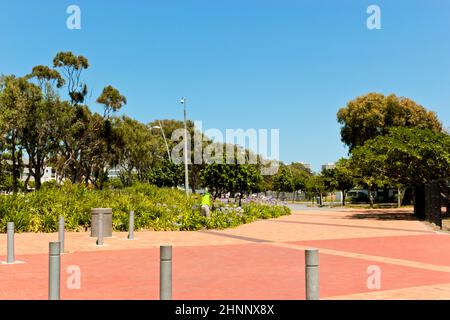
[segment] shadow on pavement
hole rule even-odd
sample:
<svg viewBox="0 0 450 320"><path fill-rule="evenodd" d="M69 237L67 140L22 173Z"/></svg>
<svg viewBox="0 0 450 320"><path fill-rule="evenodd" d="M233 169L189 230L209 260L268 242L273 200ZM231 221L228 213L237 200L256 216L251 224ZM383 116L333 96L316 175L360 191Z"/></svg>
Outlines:
<svg viewBox="0 0 450 320"><path fill-rule="evenodd" d="M411 211L400 211L398 210L390 212L385 210L375 210L371 209L373 210L369 210L356 213L349 215L344 218L351 219L364 219L385 220L385 221L392 220L406 220L410 221L414 220L418 220Z"/></svg>

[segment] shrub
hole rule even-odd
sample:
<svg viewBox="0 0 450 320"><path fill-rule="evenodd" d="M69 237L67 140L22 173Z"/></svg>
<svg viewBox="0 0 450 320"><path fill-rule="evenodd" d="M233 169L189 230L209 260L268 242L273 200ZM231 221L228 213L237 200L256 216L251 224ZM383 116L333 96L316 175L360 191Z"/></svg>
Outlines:
<svg viewBox="0 0 450 320"><path fill-rule="evenodd" d="M131 187L116 189L92 190L81 185L67 183L59 187L47 186L38 191L26 194L0 195L0 232L6 232L7 221L14 221L17 232L57 232L57 222L60 215L65 217L67 231L83 231L90 227L90 214L91 208L113 208L113 230L118 231L127 231L129 211L133 210L135 214L135 230L198 230L204 228L224 228L233 227L259 219L277 217L290 213L289 209L282 206L251 203L244 204L242 208L222 205L213 210L211 218L207 219L201 215L198 196L186 196L184 192L176 189L162 188L147 184L137 184Z"/></svg>

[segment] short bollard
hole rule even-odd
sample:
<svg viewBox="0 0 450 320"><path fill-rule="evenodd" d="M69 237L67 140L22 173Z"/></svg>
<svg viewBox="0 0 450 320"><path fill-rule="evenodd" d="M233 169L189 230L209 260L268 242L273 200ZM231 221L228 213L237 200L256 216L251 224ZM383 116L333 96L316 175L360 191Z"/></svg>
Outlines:
<svg viewBox="0 0 450 320"><path fill-rule="evenodd" d="M48 292L49 296L49 300L60 300L60 270L61 266L60 255L60 242L51 242L49 245L49 290Z"/></svg>
<svg viewBox="0 0 450 320"><path fill-rule="evenodd" d="M307 249L305 252L305 262L306 268L305 272L306 284L306 300L319 300L319 254L317 249Z"/></svg>
<svg viewBox="0 0 450 320"><path fill-rule="evenodd" d="M160 246L160 300L172 300L172 246L168 245Z"/></svg>
<svg viewBox="0 0 450 320"><path fill-rule="evenodd" d="M60 243L60 247L61 253L64 253L64 249L65 231L65 221L63 216L60 216L58 226L58 239Z"/></svg>
<svg viewBox="0 0 450 320"><path fill-rule="evenodd" d="M103 244L103 233L104 229L103 222L103 213L99 213L98 216L98 235L97 244L98 246L102 246Z"/></svg>
<svg viewBox="0 0 450 320"><path fill-rule="evenodd" d="M7 225L7 264L13 264L15 261L15 255L14 236L14 222L8 222Z"/></svg>
<svg viewBox="0 0 450 320"><path fill-rule="evenodd" d="M129 231L128 238L129 240L133 240L134 238L134 211L130 211L129 216Z"/></svg>

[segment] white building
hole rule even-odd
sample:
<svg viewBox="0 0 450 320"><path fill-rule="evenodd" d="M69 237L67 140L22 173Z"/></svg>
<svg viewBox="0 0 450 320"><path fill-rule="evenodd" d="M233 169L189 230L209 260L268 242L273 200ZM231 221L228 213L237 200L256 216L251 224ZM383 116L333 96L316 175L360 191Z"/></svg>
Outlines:
<svg viewBox="0 0 450 320"><path fill-rule="evenodd" d="M301 164L307 169L312 172L312 164L310 163L298 162Z"/></svg>
<svg viewBox="0 0 450 320"><path fill-rule="evenodd" d="M45 167L43 176L41 178L41 183L47 182L51 181L56 180L56 170L52 167L49 166ZM21 176L21 180L25 181L27 178L29 174L28 159L24 159L23 162L24 167ZM31 175L29 181L34 181L34 179L33 175Z"/></svg>
<svg viewBox="0 0 450 320"><path fill-rule="evenodd" d="M336 167L334 163L329 163L325 164L321 166L322 170L322 171L334 169Z"/></svg>

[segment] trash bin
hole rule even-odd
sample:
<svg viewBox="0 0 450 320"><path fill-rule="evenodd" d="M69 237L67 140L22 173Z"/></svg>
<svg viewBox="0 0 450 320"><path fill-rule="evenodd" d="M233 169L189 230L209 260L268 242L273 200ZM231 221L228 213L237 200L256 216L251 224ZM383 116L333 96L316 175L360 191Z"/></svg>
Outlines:
<svg viewBox="0 0 450 320"><path fill-rule="evenodd" d="M91 237L98 237L98 221L99 213L103 213L103 236L106 237L112 237L112 209L110 208L95 208L91 209Z"/></svg>

